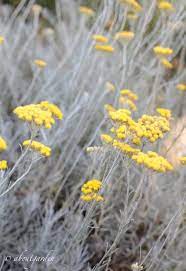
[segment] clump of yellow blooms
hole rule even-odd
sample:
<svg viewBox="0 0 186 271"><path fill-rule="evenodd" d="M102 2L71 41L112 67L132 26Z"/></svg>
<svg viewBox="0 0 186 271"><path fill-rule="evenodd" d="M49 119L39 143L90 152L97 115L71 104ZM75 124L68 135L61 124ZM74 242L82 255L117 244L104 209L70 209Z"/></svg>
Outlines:
<svg viewBox="0 0 186 271"><path fill-rule="evenodd" d="M34 60L34 64L40 68L44 68L48 65L47 64L44 60L39 59L35 59L37 60Z"/></svg>
<svg viewBox="0 0 186 271"><path fill-rule="evenodd" d="M124 31L120 32L117 32L115 36L115 40L122 41L129 41L133 39L134 37L134 32L128 31Z"/></svg>
<svg viewBox="0 0 186 271"><path fill-rule="evenodd" d="M136 122L132 117L130 111L126 109L111 110L107 110L108 115L112 122L113 126L110 131L113 135L106 134L102 134L101 138L103 142L119 150L128 156L133 160L139 164L142 164L146 167L155 171L160 172L165 172L173 169L172 165L163 157L154 152L150 152L145 153L140 149L135 146L142 146L148 142L153 143L162 138L164 134L170 130L170 125L171 111L167 109L162 108L158 108L157 111L161 116L151 115L142 115ZM131 92L124 92L125 96L126 95Z"/></svg>
<svg viewBox="0 0 186 271"><path fill-rule="evenodd" d="M95 44L94 49L95 47L95 50L104 52L113 53L114 51L114 47L108 44L103 45L99 44Z"/></svg>
<svg viewBox="0 0 186 271"><path fill-rule="evenodd" d="M22 144L24 145L22 146L28 147L28 148L38 152L42 155L48 157L51 155L51 148L37 141L27 140L25 140Z"/></svg>
<svg viewBox="0 0 186 271"><path fill-rule="evenodd" d="M91 38L97 42L103 43L107 43L108 42L108 38L102 35L93 34L95 35L91 36L93 37Z"/></svg>
<svg viewBox="0 0 186 271"><path fill-rule="evenodd" d="M55 122L55 121L54 117L60 119L64 118L63 117L63 115L59 108L55 105L48 102L48 101L44 101L38 104L32 104L24 106L20 106L15 109L14 112L17 116L20 119L34 124L39 127L43 126L44 127L48 129L50 129Z"/></svg>
<svg viewBox="0 0 186 271"><path fill-rule="evenodd" d="M153 48L154 53L157 55L162 57L163 56L171 56L169 55L173 54L173 50L171 48L159 46L157 46Z"/></svg>
<svg viewBox="0 0 186 271"><path fill-rule="evenodd" d="M182 156L184 157L180 157L179 160L182 165L186 165L186 156Z"/></svg>
<svg viewBox="0 0 186 271"><path fill-rule="evenodd" d="M79 8L79 12L88 16L93 16L95 13L93 9L92 11L92 9L85 6L80 6Z"/></svg>
<svg viewBox="0 0 186 271"><path fill-rule="evenodd" d="M0 151L3 151L7 149L7 144L5 140L1 137L0 138Z"/></svg>
<svg viewBox="0 0 186 271"><path fill-rule="evenodd" d="M0 43L1 45L4 41L4 37L2 36L0 36Z"/></svg>
<svg viewBox="0 0 186 271"><path fill-rule="evenodd" d="M173 67L174 67L172 63L165 58L162 58L160 61L163 66L168 69L173 69Z"/></svg>
<svg viewBox="0 0 186 271"><path fill-rule="evenodd" d="M164 173L164 172L168 171L173 170L173 168L171 164L163 157L159 155L155 152L152 152L150 151L146 153L140 152L132 156L132 160L136 161L136 163L145 165L146 167L155 171Z"/></svg>
<svg viewBox="0 0 186 271"><path fill-rule="evenodd" d="M173 11L174 9L174 7L170 2L166 1L159 1L158 6L159 9L165 11Z"/></svg>
<svg viewBox="0 0 186 271"><path fill-rule="evenodd" d="M6 160L2 160L1 162L0 160L0 170L6 170L8 167L7 161Z"/></svg>
<svg viewBox="0 0 186 271"><path fill-rule="evenodd" d="M122 89L120 92L121 95L125 97L129 97L128 98L135 101L138 100L138 96L132 91L128 89Z"/></svg>
<svg viewBox="0 0 186 271"><path fill-rule="evenodd" d="M135 0L119 0L119 2L123 4L127 4L130 8L134 9L136 12L140 12L142 10L142 6Z"/></svg>
<svg viewBox="0 0 186 271"><path fill-rule="evenodd" d="M182 83L181 83L176 86L178 90L182 91L186 91L186 84Z"/></svg>
<svg viewBox="0 0 186 271"><path fill-rule="evenodd" d="M170 119L171 117L171 111L169 109L161 108L157 108L156 110L159 114L167 119Z"/></svg>
<svg viewBox="0 0 186 271"><path fill-rule="evenodd" d="M84 201L90 202L91 201L95 201L100 202L98 201L103 201L104 199L99 193L100 188L101 190L102 185L101 181L100 181L96 179L93 179L88 181L82 186L81 191L82 192L81 199Z"/></svg>

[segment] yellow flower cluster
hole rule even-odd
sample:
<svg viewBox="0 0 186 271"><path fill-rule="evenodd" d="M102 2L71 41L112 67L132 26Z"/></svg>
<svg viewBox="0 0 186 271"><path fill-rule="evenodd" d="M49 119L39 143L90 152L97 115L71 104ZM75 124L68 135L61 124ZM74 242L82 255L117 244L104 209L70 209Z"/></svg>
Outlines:
<svg viewBox="0 0 186 271"><path fill-rule="evenodd" d="M51 155L51 148L37 141L26 140L23 142L23 146L28 147L33 150L38 152L42 155L48 157Z"/></svg>
<svg viewBox="0 0 186 271"><path fill-rule="evenodd" d="M182 83L181 83L176 86L178 90L185 91L186 91L186 84Z"/></svg>
<svg viewBox="0 0 186 271"><path fill-rule="evenodd" d="M121 95L128 98L129 99L134 101L138 100L138 96L132 91L128 89L122 89L120 92Z"/></svg>
<svg viewBox="0 0 186 271"><path fill-rule="evenodd" d="M88 16L93 16L95 13L93 9L92 11L92 9L85 6L80 6L79 8L79 12Z"/></svg>
<svg viewBox="0 0 186 271"><path fill-rule="evenodd" d="M160 61L163 66L168 69L173 69L173 67L174 67L172 63L165 58L162 58Z"/></svg>
<svg viewBox="0 0 186 271"><path fill-rule="evenodd" d="M174 7L170 2L166 1L159 1L158 6L159 9L165 11L173 11L174 9Z"/></svg>
<svg viewBox="0 0 186 271"><path fill-rule="evenodd" d="M159 46L157 46L153 48L154 53L159 56L171 56L169 55L173 54L173 50L171 48Z"/></svg>
<svg viewBox="0 0 186 271"><path fill-rule="evenodd" d="M0 138L0 151L3 151L7 149L7 144L5 140L1 137Z"/></svg>
<svg viewBox="0 0 186 271"><path fill-rule="evenodd" d="M97 42L103 43L107 43L108 42L108 38L102 35L98 35L96 34L92 36L92 39L96 41Z"/></svg>
<svg viewBox="0 0 186 271"><path fill-rule="evenodd" d="M143 165L150 169L151 169L155 171L164 173L164 172L168 171L173 170L173 168L171 164L163 157L157 154L156 152L148 151L147 153L139 152L136 154L132 156L132 160L133 160L137 163L141 165Z"/></svg>
<svg viewBox="0 0 186 271"><path fill-rule="evenodd" d="M95 44L95 48L94 46L95 50L109 53L113 53L114 51L114 47L108 44L104 45L99 44Z"/></svg>
<svg viewBox="0 0 186 271"><path fill-rule="evenodd" d="M40 68L44 68L48 65L47 64L44 60L38 59L37 58L34 62L34 64Z"/></svg>
<svg viewBox="0 0 186 271"><path fill-rule="evenodd" d="M186 165L186 156L182 156L184 157L180 157L179 160L182 165Z"/></svg>
<svg viewBox="0 0 186 271"><path fill-rule="evenodd" d="M133 147L133 145L138 146L142 145L142 140L145 139L152 143L163 137L164 133L168 132L170 129L170 125L169 120L171 116L171 111L167 109L162 108L158 108L157 111L161 116L157 116L143 115L136 121L131 117L131 112L126 109L111 110L107 110L109 116L114 126L109 130L113 135L112 137L108 134L102 134L101 138L103 142L119 150L131 158L139 164L141 163L148 168L154 170L158 172L164 172L172 169L171 164L165 159L157 154L152 152L144 153L138 148Z"/></svg>
<svg viewBox="0 0 186 271"><path fill-rule="evenodd" d="M88 181L82 186L81 191L82 193L81 198L84 202L85 201L89 202L94 200L98 202L101 201L105 200L104 199L99 193L99 189L100 190L102 185L101 181L94 179Z"/></svg>
<svg viewBox="0 0 186 271"><path fill-rule="evenodd" d="M117 32L115 36L115 40L122 41L129 41L133 39L134 37L134 32L128 31L124 31L120 32Z"/></svg>
<svg viewBox="0 0 186 271"><path fill-rule="evenodd" d="M55 105L48 102L48 101L44 101L39 104L32 104L24 106L20 106L15 109L14 112L17 116L19 119L33 123L37 126L43 126L48 129L50 129L55 122L54 117L61 119L63 118L63 115L59 108Z"/></svg>
<svg viewBox="0 0 186 271"><path fill-rule="evenodd" d="M6 170L8 167L7 161L6 160L2 160L1 162L0 160L0 170Z"/></svg>
<svg viewBox="0 0 186 271"><path fill-rule="evenodd" d="M161 108L157 108L156 110L161 116L167 118L165 119L170 119L171 117L171 111L169 109Z"/></svg>

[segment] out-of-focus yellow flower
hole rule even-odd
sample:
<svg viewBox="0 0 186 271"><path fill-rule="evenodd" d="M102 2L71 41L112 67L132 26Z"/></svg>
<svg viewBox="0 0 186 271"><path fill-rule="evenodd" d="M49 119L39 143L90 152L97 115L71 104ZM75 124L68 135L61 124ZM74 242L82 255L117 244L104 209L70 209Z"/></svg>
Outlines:
<svg viewBox="0 0 186 271"><path fill-rule="evenodd" d="M129 89L122 89L120 92L121 95L125 97L129 97L127 98L130 99L134 101L138 100L138 96L132 91Z"/></svg>
<svg viewBox="0 0 186 271"><path fill-rule="evenodd" d="M161 1L158 3L158 7L160 10L167 11L173 11L174 9L174 7L170 2L166 1Z"/></svg>
<svg viewBox="0 0 186 271"><path fill-rule="evenodd" d="M160 61L163 66L168 69L173 69L173 67L174 67L172 63L165 58L162 58Z"/></svg>
<svg viewBox="0 0 186 271"><path fill-rule="evenodd" d="M114 51L114 47L110 45L109 44L105 45L96 44L94 48L95 48L95 50L104 52L113 53Z"/></svg>
<svg viewBox="0 0 186 271"><path fill-rule="evenodd" d="M101 140L106 143L109 144L107 143L112 143L113 139L110 135L106 134L101 134Z"/></svg>
<svg viewBox="0 0 186 271"><path fill-rule="evenodd" d="M179 160L182 165L186 165L186 156L182 156L184 157L180 157Z"/></svg>
<svg viewBox="0 0 186 271"><path fill-rule="evenodd" d="M0 43L1 45L4 41L4 37L2 36L0 36Z"/></svg>
<svg viewBox="0 0 186 271"><path fill-rule="evenodd" d="M48 65L47 64L44 60L39 59L35 59L37 60L34 60L34 64L40 68L44 68Z"/></svg>
<svg viewBox="0 0 186 271"><path fill-rule="evenodd" d="M82 186L81 191L82 193L81 198L84 202L85 201L89 202L94 200L98 202L101 201L105 200L104 199L99 193L98 195L100 188L101 190L102 185L101 181L100 181L96 179L93 179L88 181Z"/></svg>
<svg viewBox="0 0 186 271"><path fill-rule="evenodd" d="M170 119L171 117L171 111L169 109L161 108L157 108L156 110L161 116L167 118L165 119Z"/></svg>
<svg viewBox="0 0 186 271"><path fill-rule="evenodd" d="M115 92L115 88L116 89L113 83L112 83L108 81L107 81L105 85L106 86L106 90L110 92Z"/></svg>
<svg viewBox="0 0 186 271"><path fill-rule="evenodd" d="M51 154L51 148L37 141L26 140L23 142L23 146L29 147L31 149L38 152L42 155L46 157L49 157Z"/></svg>
<svg viewBox="0 0 186 271"><path fill-rule="evenodd" d="M8 167L7 161L6 160L2 160L1 162L0 160L0 170L6 170Z"/></svg>
<svg viewBox="0 0 186 271"><path fill-rule="evenodd" d="M172 54L173 54L173 50L171 48L159 46L157 46L153 48L154 53L159 56L168 56Z"/></svg>
<svg viewBox="0 0 186 271"><path fill-rule="evenodd" d="M123 31L121 32L117 32L115 36L115 40L122 41L129 41L134 38L134 32L128 31Z"/></svg>
<svg viewBox="0 0 186 271"><path fill-rule="evenodd" d="M80 6L79 8L79 12L88 16L93 16L95 14L94 10L85 6Z"/></svg>
<svg viewBox="0 0 186 271"><path fill-rule="evenodd" d="M107 43L108 42L108 38L102 35L98 35L96 34L92 36L92 39L96 41L97 42L103 43Z"/></svg>
<svg viewBox="0 0 186 271"><path fill-rule="evenodd" d="M186 84L182 83L180 85L179 83L176 87L177 89L182 91L186 91Z"/></svg>
<svg viewBox="0 0 186 271"><path fill-rule="evenodd" d="M104 107L107 112L116 111L116 110L113 106L109 104L105 104L105 106Z"/></svg>
<svg viewBox="0 0 186 271"><path fill-rule="evenodd" d="M0 138L0 151L3 151L7 149L7 144L5 140L1 137Z"/></svg>
<svg viewBox="0 0 186 271"><path fill-rule="evenodd" d="M134 20L138 19L138 15L134 12L128 12L127 17L129 20Z"/></svg>
<svg viewBox="0 0 186 271"><path fill-rule="evenodd" d="M120 0L118 1L122 4L126 4L130 7L134 9L136 12L140 12L142 10L142 6L135 0Z"/></svg>

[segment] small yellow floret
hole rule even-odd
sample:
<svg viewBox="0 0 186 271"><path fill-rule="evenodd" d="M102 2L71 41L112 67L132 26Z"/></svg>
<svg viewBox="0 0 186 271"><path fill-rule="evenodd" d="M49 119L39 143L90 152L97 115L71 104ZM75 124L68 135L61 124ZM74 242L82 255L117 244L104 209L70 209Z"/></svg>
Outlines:
<svg viewBox="0 0 186 271"><path fill-rule="evenodd" d="M172 63L165 58L163 58L161 59L161 63L165 68L169 69L173 69L173 67L174 67Z"/></svg>
<svg viewBox="0 0 186 271"><path fill-rule="evenodd" d="M96 34L92 36L92 39L96 41L97 42L103 43L107 43L108 42L108 38L102 35L98 35Z"/></svg>
<svg viewBox="0 0 186 271"><path fill-rule="evenodd" d="M5 140L1 137L0 138L0 151L3 151L7 149L7 144Z"/></svg>
<svg viewBox="0 0 186 271"><path fill-rule="evenodd" d="M173 50L171 48L159 46L157 46L153 48L154 53L161 56L168 56L172 54L173 54Z"/></svg>
<svg viewBox="0 0 186 271"><path fill-rule="evenodd" d="M37 60L34 60L34 64L40 68L44 68L48 65L47 64L44 60L39 59L35 59Z"/></svg>
<svg viewBox="0 0 186 271"><path fill-rule="evenodd" d="M101 190L102 185L101 181L100 181L96 179L93 179L88 181L82 186L81 191L82 193L81 198L83 201L87 201L87 202L95 200L95 201L100 202L98 201L103 201L104 199L99 193L98 195L100 188Z"/></svg>
<svg viewBox="0 0 186 271"><path fill-rule="evenodd" d="M7 161L6 160L2 160L1 162L0 160L0 170L6 170L8 167Z"/></svg>
<svg viewBox="0 0 186 271"><path fill-rule="evenodd" d="M104 45L96 44L94 48L95 48L95 50L104 52L113 53L114 51L114 47L113 47L110 45Z"/></svg>
<svg viewBox="0 0 186 271"><path fill-rule="evenodd" d="M49 157L51 154L51 148L37 141L26 140L22 143L24 147L25 146L26 146L33 150L38 152L42 155L46 157Z"/></svg>
<svg viewBox="0 0 186 271"><path fill-rule="evenodd" d="M106 144L112 143L113 139L110 135L106 134L102 134L101 136L101 140L106 143L108 143Z"/></svg>
<svg viewBox="0 0 186 271"><path fill-rule="evenodd" d="M165 119L170 119L171 117L171 111L169 109L161 108L157 108L156 110L161 116L167 118Z"/></svg>
<svg viewBox="0 0 186 271"><path fill-rule="evenodd" d="M162 1L158 3L158 7L160 10L169 11L173 11L174 9L174 7L170 2L166 1Z"/></svg>
<svg viewBox="0 0 186 271"><path fill-rule="evenodd" d="M134 38L134 33L130 31L124 31L116 33L115 38L115 40L123 41L122 40L128 41Z"/></svg>

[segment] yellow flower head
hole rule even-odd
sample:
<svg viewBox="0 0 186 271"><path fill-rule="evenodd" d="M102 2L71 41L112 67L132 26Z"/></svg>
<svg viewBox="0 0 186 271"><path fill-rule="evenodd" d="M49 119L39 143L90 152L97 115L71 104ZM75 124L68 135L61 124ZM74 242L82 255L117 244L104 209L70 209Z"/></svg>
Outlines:
<svg viewBox="0 0 186 271"><path fill-rule="evenodd" d="M186 156L182 156L184 157L180 157L179 160L182 165L186 165Z"/></svg>
<svg viewBox="0 0 186 271"><path fill-rule="evenodd" d="M162 65L166 68L169 69L173 69L173 67L174 67L172 63L165 58L163 58L160 60Z"/></svg>
<svg viewBox="0 0 186 271"><path fill-rule="evenodd" d="M50 129L55 122L54 117L59 118L57 119L62 119L63 115L62 113L57 106L46 101L45 101L38 104L32 104L24 106L20 106L18 107L13 111L19 119L32 123L39 127L43 126L44 127L48 129Z"/></svg>
<svg viewBox="0 0 186 271"><path fill-rule="evenodd" d="M102 134L101 136L101 140L106 143L108 143L106 144L112 143L113 139L110 135L106 134Z"/></svg>
<svg viewBox="0 0 186 271"><path fill-rule="evenodd" d="M6 170L8 167L7 161L6 160L2 160L1 162L0 160L0 170Z"/></svg>
<svg viewBox="0 0 186 271"><path fill-rule="evenodd" d="M108 113L112 111L116 111L116 110L113 106L109 104L105 104L104 108L105 108Z"/></svg>
<svg viewBox="0 0 186 271"><path fill-rule="evenodd" d="M95 13L92 9L85 6L80 6L79 8L79 12L87 16L93 16Z"/></svg>
<svg viewBox="0 0 186 271"><path fill-rule="evenodd" d="M173 11L174 9L174 7L170 2L166 1L161 1L158 3L158 7L160 10L167 11Z"/></svg>
<svg viewBox="0 0 186 271"><path fill-rule="evenodd" d="M168 56L172 54L173 54L173 50L171 48L159 46L157 46L153 48L155 54L159 56Z"/></svg>
<svg viewBox="0 0 186 271"><path fill-rule="evenodd" d="M186 91L186 84L182 83L183 84L178 84L176 87L177 89L182 91Z"/></svg>
<svg viewBox="0 0 186 271"><path fill-rule="evenodd" d="M114 51L114 47L113 47L110 45L109 44L105 45L96 44L94 48L95 48L95 50L109 53L113 53Z"/></svg>
<svg viewBox="0 0 186 271"><path fill-rule="evenodd" d="M1 45L4 41L4 37L2 36L0 36L0 43Z"/></svg>
<svg viewBox="0 0 186 271"><path fill-rule="evenodd" d="M34 64L40 68L44 68L48 65L47 64L44 60L39 59L35 59L37 60L34 60Z"/></svg>
<svg viewBox="0 0 186 271"><path fill-rule="evenodd" d="M26 140L23 142L23 146L29 147L31 149L35 151L40 153L42 155L46 157L49 157L51 154L51 148L37 141Z"/></svg>
<svg viewBox="0 0 186 271"><path fill-rule="evenodd" d="M7 149L7 144L5 140L1 137L0 138L0 151L3 151Z"/></svg>
<svg viewBox="0 0 186 271"><path fill-rule="evenodd" d="M85 183L84 184L81 189L82 194L81 197L82 200L85 201L89 202L94 200L98 202L101 201L103 201L103 197L99 194L99 190L101 189L102 185L101 181L100 181L96 179L91 179L93 180L90 180Z"/></svg>
<svg viewBox="0 0 186 271"><path fill-rule="evenodd" d="M121 32L117 32L115 36L115 40L122 41L129 41L134 38L134 33L130 31L123 31Z"/></svg>
<svg viewBox="0 0 186 271"><path fill-rule="evenodd" d="M108 42L108 38L102 35L98 35L96 34L92 36L92 39L96 41L97 42L103 43L107 43Z"/></svg>
<svg viewBox="0 0 186 271"><path fill-rule="evenodd" d="M161 116L167 118L165 119L170 119L171 117L171 111L169 109L161 108L157 108L156 110Z"/></svg>

